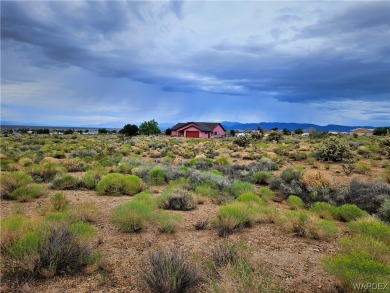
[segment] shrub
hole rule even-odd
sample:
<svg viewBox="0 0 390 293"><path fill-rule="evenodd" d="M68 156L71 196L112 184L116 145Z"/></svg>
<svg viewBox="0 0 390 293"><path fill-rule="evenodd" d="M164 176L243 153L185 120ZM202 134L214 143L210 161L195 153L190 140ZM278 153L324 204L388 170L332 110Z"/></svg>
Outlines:
<svg viewBox="0 0 390 293"><path fill-rule="evenodd" d="M337 234L337 226L331 221L323 219L319 219L315 217L309 213L305 211L287 211L281 214L277 220L277 224L282 227L285 231L291 232L298 236L310 238L315 239L327 239L335 237Z"/></svg>
<svg viewBox="0 0 390 293"><path fill-rule="evenodd" d="M376 261L372 255L360 251L358 252L352 252L348 254L341 254L341 255L325 257L323 261L326 270L340 279L348 289L353 289L353 284L382 283L387 283L390 277L390 266Z"/></svg>
<svg viewBox="0 0 390 293"><path fill-rule="evenodd" d="M217 267L220 267L228 265L232 265L238 261L240 257L239 252L239 247L237 243L233 243L225 242L226 243L221 243L213 248L212 247L211 254L211 258Z"/></svg>
<svg viewBox="0 0 390 293"><path fill-rule="evenodd" d="M367 174L371 171L371 167L367 163L360 161L356 163L355 162L353 169L354 172L360 174Z"/></svg>
<svg viewBox="0 0 390 293"><path fill-rule="evenodd" d="M185 211L193 209L196 207L196 203L192 195L186 191L184 190L178 189L174 189L172 192L162 196L160 200L160 207L166 209L177 210L181 210Z"/></svg>
<svg viewBox="0 0 390 293"><path fill-rule="evenodd" d="M15 172L5 173L1 175L1 198L9 198L11 197L11 193L20 187L24 187L28 185L28 184L32 182L32 177L27 174L23 172L19 171Z"/></svg>
<svg viewBox="0 0 390 293"><path fill-rule="evenodd" d="M249 204L254 204L263 205L267 203L260 197L252 192L245 192L247 193L243 193L237 197L236 201L239 202L241 202Z"/></svg>
<svg viewBox="0 0 390 293"><path fill-rule="evenodd" d="M45 222L53 224L58 223L56 224L61 224L72 221L71 220L70 215L67 210L62 212L47 212L44 214L44 218Z"/></svg>
<svg viewBox="0 0 390 293"><path fill-rule="evenodd" d="M316 156L319 160L328 161L343 161L341 160L352 158L352 154L349 148L348 144L335 137L330 137L323 141L323 142L319 147L316 152Z"/></svg>
<svg viewBox="0 0 390 293"><path fill-rule="evenodd" d="M123 176L122 174L112 173L114 174L110 174L103 176L103 177L99 182L96 187L96 190L99 195L118 195L122 194L123 189L122 180Z"/></svg>
<svg viewBox="0 0 390 293"><path fill-rule="evenodd" d="M352 232L360 234L364 236L370 237L378 241L385 243L386 245L390 246L390 226L381 221L374 218L362 218L351 222L347 225Z"/></svg>
<svg viewBox="0 0 390 293"><path fill-rule="evenodd" d="M96 222L100 214L100 210L94 203L90 203L86 202L85 203L81 203L76 205L73 205L71 211L72 218L85 222Z"/></svg>
<svg viewBox="0 0 390 293"><path fill-rule="evenodd" d="M38 184L31 184L26 186L17 188L12 192L10 197L19 201L20 202L24 202L31 201L32 199L40 197L46 194L46 189L44 185Z"/></svg>
<svg viewBox="0 0 390 293"><path fill-rule="evenodd" d="M327 219L337 218L338 213L337 208L337 207L333 205L326 202L316 202L310 207L310 211L314 212L319 215L318 216L322 218Z"/></svg>
<svg viewBox="0 0 390 293"><path fill-rule="evenodd" d="M65 224L60 226L54 226L44 230L42 229L28 232L12 244L3 260L5 264L5 274L14 279L23 279L31 277L50 277L61 274L74 273L79 271L88 265L96 261L95 255L86 242L80 242L75 234L69 231L69 227Z"/></svg>
<svg viewBox="0 0 390 293"><path fill-rule="evenodd" d="M209 183L212 187L221 191L226 189L230 187L232 183L230 182L232 181L227 178L227 176L220 175L216 175L208 172L202 172L197 170L193 170L189 175L189 178L192 186L204 183Z"/></svg>
<svg viewBox="0 0 390 293"><path fill-rule="evenodd" d="M353 204L344 204L344 205L337 207L337 217L341 220L347 222L358 219L359 218L367 216L368 214L367 212L360 209L360 208Z"/></svg>
<svg viewBox="0 0 390 293"><path fill-rule="evenodd" d="M152 220L153 214L153 207L141 201L133 200L120 205L115 208L112 213L112 223L123 232L136 232L146 227L148 223Z"/></svg>
<svg viewBox="0 0 390 293"><path fill-rule="evenodd" d="M228 235L232 233L236 230L249 226L251 224L250 217L242 205L234 204L229 205L221 206L218 211L216 220L215 225L218 230L218 236L224 236Z"/></svg>
<svg viewBox="0 0 390 293"><path fill-rule="evenodd" d="M192 264L184 253L176 248L172 248L171 250L163 250L153 251L149 253L147 264L144 267L142 274L141 273L142 280L151 292L155 293L166 292L174 293L187 292L192 287L199 283L201 279L200 275L196 267Z"/></svg>
<svg viewBox="0 0 390 293"><path fill-rule="evenodd" d="M43 182L41 181L47 182L53 179L56 175L60 173L63 173L67 170L63 167L61 167L56 164L52 162L48 162L38 165L33 165L29 168L27 170L28 173L33 177L35 181L39 182Z"/></svg>
<svg viewBox="0 0 390 293"><path fill-rule="evenodd" d="M31 223L26 217L19 215L14 215L16 216L12 216L5 218L1 219L1 224L0 243L2 248L6 248L22 235L26 232L31 229Z"/></svg>
<svg viewBox="0 0 390 293"><path fill-rule="evenodd" d="M358 207L367 211L370 213L376 213L382 204L385 200L390 198L390 186L384 183L373 181L375 182L364 182L356 178L351 181L348 192L345 197L345 202L356 204Z"/></svg>
<svg viewBox="0 0 390 293"><path fill-rule="evenodd" d="M102 177L102 176L107 174L108 173L106 169L103 167L98 167L87 171L83 178L83 183L86 188L90 189L94 189L99 181Z"/></svg>
<svg viewBox="0 0 390 293"><path fill-rule="evenodd" d="M287 201L291 208L296 209L302 208L304 207L304 203L300 197L294 195L290 195L287 200Z"/></svg>
<svg viewBox="0 0 390 293"><path fill-rule="evenodd" d="M231 185L230 190L230 194L234 197L236 198L237 197L241 194L247 192L252 192L253 190L253 186L251 183L239 180L237 180Z"/></svg>
<svg viewBox="0 0 390 293"><path fill-rule="evenodd" d="M273 178L273 174L267 171L259 171L253 174L253 175L255 182L255 183L260 184L269 184L272 178Z"/></svg>
<svg viewBox="0 0 390 293"><path fill-rule="evenodd" d="M299 161L307 159L307 153L298 151L293 152L289 153L289 157L295 161Z"/></svg>
<svg viewBox="0 0 390 293"><path fill-rule="evenodd" d="M124 175L116 173L112 173L104 176L98 183L96 188L98 195L120 195L122 194L133 195L141 191L141 187L142 181L140 178L135 175Z"/></svg>
<svg viewBox="0 0 390 293"><path fill-rule="evenodd" d="M259 192L261 196L261 197L267 201L268 201L274 198L274 192L270 189L266 187L261 187L259 190Z"/></svg>
<svg viewBox="0 0 390 293"><path fill-rule="evenodd" d="M127 174L132 174L132 169L135 167L137 167L129 162L125 161L122 161L118 163L117 170L118 173Z"/></svg>
<svg viewBox="0 0 390 293"><path fill-rule="evenodd" d="M68 230L73 234L81 241L85 241L89 239L90 239L96 235L96 231L94 227L87 223L81 221L77 221L69 225Z"/></svg>
<svg viewBox="0 0 390 293"><path fill-rule="evenodd" d="M390 247L384 243L376 240L370 237L358 234L351 237L341 238L338 243L340 253L345 253L347 254L351 252L364 252L373 256L375 260L384 263L390 264Z"/></svg>
<svg viewBox="0 0 390 293"><path fill-rule="evenodd" d="M138 177L135 175L123 175L122 183L123 185L123 193L129 195L133 195L139 193L142 189L141 184L142 186L142 180Z"/></svg>
<svg viewBox="0 0 390 293"><path fill-rule="evenodd" d="M221 157L215 160L215 164L220 165L228 165L229 163L228 159L225 157Z"/></svg>
<svg viewBox="0 0 390 293"><path fill-rule="evenodd" d="M152 185L163 185L168 182L167 175L167 174L163 169L156 167L149 171L149 181L150 181Z"/></svg>
<svg viewBox="0 0 390 293"><path fill-rule="evenodd" d="M331 189L335 189L338 184L331 175L328 174L324 172L320 171L309 170L303 174L302 179L301 177L301 182L311 190Z"/></svg>
<svg viewBox="0 0 390 293"><path fill-rule="evenodd" d="M80 159L76 158L69 158L71 159L66 159L62 161L61 165L66 168L68 172L82 172L87 170L88 164L84 161Z"/></svg>
<svg viewBox="0 0 390 293"><path fill-rule="evenodd" d="M271 179L269 183L269 186L271 190L276 190L280 188L282 186L283 180L281 177L275 177Z"/></svg>
<svg viewBox="0 0 390 293"><path fill-rule="evenodd" d="M251 138L249 136L245 135L241 136L239 136L234 139L233 142L235 144L241 147L246 147L250 144L251 140Z"/></svg>
<svg viewBox="0 0 390 293"><path fill-rule="evenodd" d="M275 131L271 131L267 137L267 141L274 141L278 142L282 140L283 140L284 136L283 138L283 133L281 131L273 130Z"/></svg>
<svg viewBox="0 0 390 293"><path fill-rule="evenodd" d="M60 175L56 175L51 184L51 188L53 189L60 190L72 190L80 188L81 185L81 181L77 178L70 175L66 175L62 174Z"/></svg>
<svg viewBox="0 0 390 293"><path fill-rule="evenodd" d="M254 266L250 263L247 256L243 255L243 252L235 242L231 244L221 244L212 250L212 258L216 274L216 278L212 278L210 281L210 292L276 292L284 292L280 284L279 278L274 277L265 270Z"/></svg>
<svg viewBox="0 0 390 293"><path fill-rule="evenodd" d="M304 170L304 169L298 166L294 167L289 167L282 171L281 175L280 175L283 180L288 183L289 183L294 180L298 180L303 176Z"/></svg>
<svg viewBox="0 0 390 293"><path fill-rule="evenodd" d="M62 212L66 211L69 209L70 205L69 201L63 193L57 193L53 195L50 198L51 211Z"/></svg>
<svg viewBox="0 0 390 293"><path fill-rule="evenodd" d="M216 198L217 197L219 192L215 188L214 189L210 183L206 182L207 183L202 183L196 186L195 189L195 193L200 195L205 196Z"/></svg>
<svg viewBox="0 0 390 293"><path fill-rule="evenodd" d="M159 231L169 234L173 233L178 223L181 219L181 215L172 215L166 212L161 212L156 215L156 222L158 226Z"/></svg>
<svg viewBox="0 0 390 293"><path fill-rule="evenodd" d="M377 214L380 219L386 222L390 223L390 199L388 199L384 201L382 205L378 210L378 212Z"/></svg>
<svg viewBox="0 0 390 293"><path fill-rule="evenodd" d="M270 171L277 170L279 167L279 165L270 159L266 158L263 158L258 161L249 165L250 169L254 172L263 171Z"/></svg>

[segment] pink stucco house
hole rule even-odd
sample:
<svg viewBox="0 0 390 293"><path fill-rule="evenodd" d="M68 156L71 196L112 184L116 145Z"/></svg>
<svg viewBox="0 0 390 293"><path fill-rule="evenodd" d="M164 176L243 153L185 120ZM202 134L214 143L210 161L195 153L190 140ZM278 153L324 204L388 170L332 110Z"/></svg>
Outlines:
<svg viewBox="0 0 390 293"><path fill-rule="evenodd" d="M225 130L220 123L204 122L189 122L185 123L179 123L175 125L171 128L172 130L172 136L188 137L193 138L214 138L221 137L225 135Z"/></svg>

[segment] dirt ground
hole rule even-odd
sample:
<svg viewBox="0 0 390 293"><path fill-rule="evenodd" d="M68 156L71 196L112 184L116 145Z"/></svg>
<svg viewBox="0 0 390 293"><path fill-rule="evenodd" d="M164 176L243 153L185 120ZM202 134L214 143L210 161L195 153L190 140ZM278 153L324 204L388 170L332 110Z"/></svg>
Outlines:
<svg viewBox="0 0 390 293"><path fill-rule="evenodd" d="M163 234L152 226L138 233L122 233L110 223L110 215L113 208L122 203L132 199L128 196L115 197L103 196L98 196L95 191L78 191L63 191L72 203L93 202L100 208L101 215L94 225L97 229L98 238L96 246L104 255L103 267L104 271L96 269L79 275L71 276L58 276L51 279L34 281L22 285L17 289L24 292L145 292L140 283L140 270L149 252L163 247L177 246L184 250L201 257L207 257L213 247L222 241L235 241L239 240L245 242L249 250L253 262L269 270L272 274L281 278L286 292L332 292L336 280L322 269L320 262L321 257L326 254L333 254L336 250L334 241L323 241L300 238L283 231L274 224L257 224L250 228L238 232L224 238L218 236L216 230L209 225L205 230L196 231L193 225L200 220L211 220L216 214L218 206L209 201L199 205L195 210L183 212L171 212L182 214L182 220L173 234ZM34 214L37 208L48 201L48 197L36 199L32 202L22 204L27 207L27 214ZM11 214L14 201L7 201L1 200L1 217L5 217ZM2 292L12 291L9 286L3 283Z"/></svg>

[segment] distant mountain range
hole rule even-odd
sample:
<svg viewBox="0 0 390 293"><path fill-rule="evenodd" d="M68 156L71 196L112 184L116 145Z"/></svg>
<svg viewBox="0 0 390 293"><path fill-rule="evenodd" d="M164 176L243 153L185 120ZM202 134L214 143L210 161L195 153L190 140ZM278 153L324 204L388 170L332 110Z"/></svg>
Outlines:
<svg viewBox="0 0 390 293"><path fill-rule="evenodd" d="M331 124L324 126L314 124L304 123L293 123L271 122L248 123L244 123L227 121L220 122L226 130L245 130L249 129L254 130L260 125L264 130L268 130L273 128L277 128L280 130L286 128L292 131L300 127L302 130L310 128L314 128L321 131L330 131L347 132L353 129L358 128L365 128L372 129L377 128L372 126L351 126L337 125ZM125 125L117 122L111 123L105 123L94 125L82 125L76 126L66 125L60 126L50 125L42 125L35 123L26 123L11 121L1 121L1 126L7 127L18 128L65 128L79 128L86 129L84 128L93 129L103 128L114 129L120 129ZM177 123L159 123L160 130L164 130L175 125ZM139 125L142 123L134 123Z"/></svg>
<svg viewBox="0 0 390 293"><path fill-rule="evenodd" d="M243 130L250 129L254 130L260 125L264 130L268 130L273 128L277 128L280 130L286 128L292 131L300 127L302 130L310 128L315 128L316 130L325 131L350 132L349 131L356 128L365 128L372 129L377 128L372 126L351 126L337 125L331 124L324 126L314 124L304 123L292 123L270 122L246 123L224 121L220 123L222 124L226 130Z"/></svg>

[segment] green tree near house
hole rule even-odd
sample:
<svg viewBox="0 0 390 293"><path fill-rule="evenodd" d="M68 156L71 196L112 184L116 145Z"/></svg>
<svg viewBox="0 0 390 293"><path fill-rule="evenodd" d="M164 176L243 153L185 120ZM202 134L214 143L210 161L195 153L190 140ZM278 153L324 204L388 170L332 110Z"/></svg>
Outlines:
<svg viewBox="0 0 390 293"><path fill-rule="evenodd" d="M303 130L300 128L298 128L294 130L294 133L298 135L299 135L303 134Z"/></svg>
<svg viewBox="0 0 390 293"><path fill-rule="evenodd" d="M161 131L158 126L158 123L153 119L154 120L146 121L145 121L140 125L139 130L140 134L147 135L156 135L161 133Z"/></svg>
<svg viewBox="0 0 390 293"><path fill-rule="evenodd" d="M137 125L133 124L126 124L119 132L119 134L121 134L129 136L134 136L139 134L139 129Z"/></svg>
<svg viewBox="0 0 390 293"><path fill-rule="evenodd" d="M105 128L99 128L98 131L99 134L107 134L109 131Z"/></svg>

